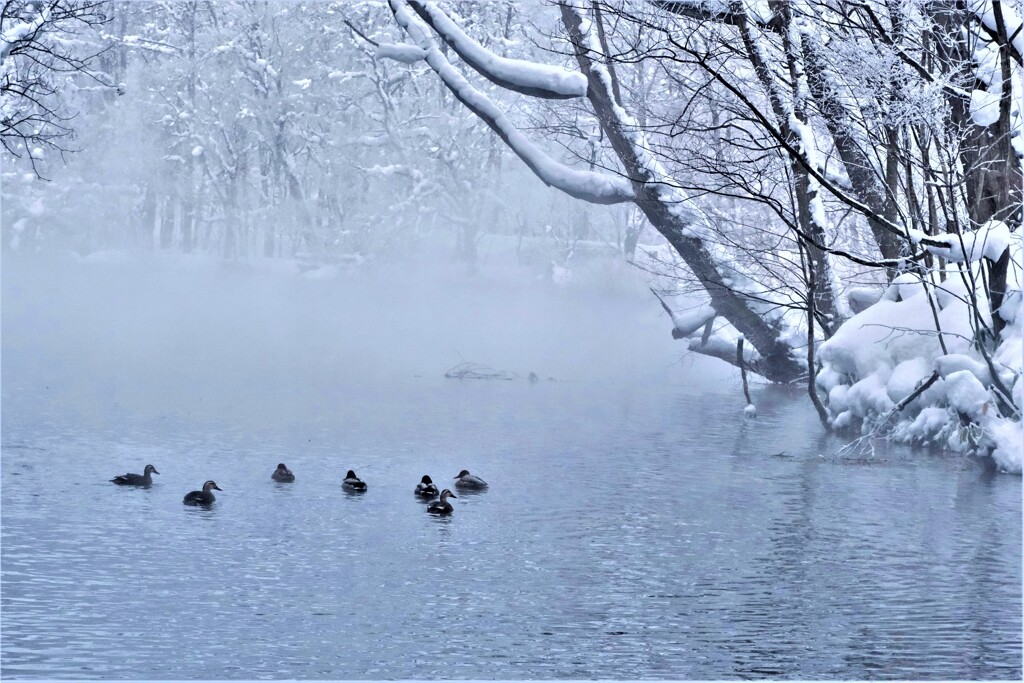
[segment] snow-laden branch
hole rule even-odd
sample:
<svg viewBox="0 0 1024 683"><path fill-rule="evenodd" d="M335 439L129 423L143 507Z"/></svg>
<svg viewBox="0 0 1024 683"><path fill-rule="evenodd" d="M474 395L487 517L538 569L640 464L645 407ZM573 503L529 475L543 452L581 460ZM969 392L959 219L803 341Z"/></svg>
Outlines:
<svg viewBox="0 0 1024 683"><path fill-rule="evenodd" d="M977 230L960 234L948 233L936 235L929 235L918 230L910 230L909 235L912 241L923 246L930 252L951 262L975 262L984 257L996 262L1009 246L1012 238L1008 226L1001 221L992 220Z"/></svg>
<svg viewBox="0 0 1024 683"><path fill-rule="evenodd" d="M24 41L31 41L39 30L45 25L50 16L50 7L44 7L31 21L22 21L0 34L0 64L6 61L13 49L20 43Z"/></svg>
<svg viewBox="0 0 1024 683"><path fill-rule="evenodd" d="M502 139L544 183L582 200L598 204L612 204L633 201L635 197L630 184L625 179L611 175L574 169L553 159L527 139L511 122L500 108L483 93L476 89L451 65L430 36L427 28L411 14L403 0L389 0L389 4L398 23L426 53L425 60L455 97L494 130Z"/></svg>
<svg viewBox="0 0 1024 683"><path fill-rule="evenodd" d="M375 165L369 168L359 167L361 171L371 175L382 177L405 176L415 182L419 182L423 180L423 174L418 170L412 167L402 164L393 164L388 166Z"/></svg>
<svg viewBox="0 0 1024 683"><path fill-rule="evenodd" d="M756 349L751 346L740 345L737 353L737 340L742 340L743 336L733 337L713 330L713 324L718 312L709 304L705 303L690 311L680 314L672 310L654 288L650 289L673 321L672 339L683 339L691 352L716 358L738 367L748 367L758 371L762 358Z"/></svg>
<svg viewBox="0 0 1024 683"><path fill-rule="evenodd" d="M119 36L105 33L101 36L104 40L113 43L119 42L125 46L140 49L151 51L167 55L177 55L183 52L181 48L170 44L136 35L129 35ZM226 52L228 48L221 48L219 52Z"/></svg>
<svg viewBox="0 0 1024 683"><path fill-rule="evenodd" d="M705 338L691 338L687 340L687 347L689 351L717 358L735 366L739 365L737 355L737 341L716 334ZM744 345L742 351L744 365L756 370L759 365L761 358L757 351L748 345Z"/></svg>
<svg viewBox="0 0 1024 683"><path fill-rule="evenodd" d="M421 47L405 44L399 44L383 43L377 45L375 51L374 55L376 59L390 59L407 64L413 64L425 60L427 55L425 50Z"/></svg>
<svg viewBox="0 0 1024 683"><path fill-rule="evenodd" d="M678 314L670 308L661 296L652 288L651 290L670 317L673 323L672 336L675 339L687 338L704 328L716 318L718 312L709 304L704 304L691 311L682 314Z"/></svg>
<svg viewBox="0 0 1024 683"><path fill-rule="evenodd" d="M1010 53L1019 65L1024 61L1024 22L1016 10L1007 3L1003 3L998 0L970 0L968 6L988 32L1000 43L1005 37ZM1000 19L1005 32L1005 36L1000 33ZM1001 15L997 18L997 12Z"/></svg>
<svg viewBox="0 0 1024 683"><path fill-rule="evenodd" d="M653 4L663 10L676 15L703 21L713 21L733 25L753 21L762 27L778 30L779 26L774 13L766 1L748 0L743 3L728 2L721 0L654 0Z"/></svg>
<svg viewBox="0 0 1024 683"><path fill-rule="evenodd" d="M464 33L459 26L432 2L428 0L408 0L409 4L430 27L472 68L489 80L506 89L532 96L550 99L564 99L584 97L587 91L587 79L583 74L569 69L527 61L502 57L489 51Z"/></svg>

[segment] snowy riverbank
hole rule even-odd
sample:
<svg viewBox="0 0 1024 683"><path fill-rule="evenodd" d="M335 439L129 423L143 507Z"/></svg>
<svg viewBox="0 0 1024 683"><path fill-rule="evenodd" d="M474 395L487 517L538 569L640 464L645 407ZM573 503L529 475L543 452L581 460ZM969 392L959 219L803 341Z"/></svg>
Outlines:
<svg viewBox="0 0 1024 683"><path fill-rule="evenodd" d="M1024 449L1021 415L1024 407L1022 372L1022 254L1019 232L1005 246L1010 252L1006 294L998 314L1008 323L999 336L998 344L984 351L975 340L985 337L978 328L992 325L992 316L977 272L955 263L947 265L944 281L923 283L920 278L906 273L898 277L879 301L847 321L831 339L821 345L819 356L823 366L817 377L818 386L828 397L827 408L837 430L889 433L896 442L930 445L965 453L990 454L1000 470L1021 474Z"/></svg>

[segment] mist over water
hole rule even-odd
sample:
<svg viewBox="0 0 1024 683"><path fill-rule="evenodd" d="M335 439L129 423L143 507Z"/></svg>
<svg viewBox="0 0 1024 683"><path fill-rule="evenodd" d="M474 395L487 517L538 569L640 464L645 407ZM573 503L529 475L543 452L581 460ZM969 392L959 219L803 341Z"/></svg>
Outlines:
<svg viewBox="0 0 1024 683"><path fill-rule="evenodd" d="M142 256L123 262L81 262L71 257L49 262L9 260L4 267L4 385L40 380L82 410L103 398L140 408L157 400L160 410L183 408L202 400L205 412L246 402L246 410L259 409L266 392L293 391L300 398L349 386L381 385L422 377L435 378L463 360L545 379L604 382L669 381L694 363L679 363L679 345L668 336L669 324L637 274L619 263L601 285L557 286L531 271L511 268L468 276L456 265L409 264L304 277L293 267L264 268L199 259L163 259ZM696 360L698 372L686 372L690 382L707 372L719 380L731 373L712 362Z"/></svg>
<svg viewBox="0 0 1024 683"><path fill-rule="evenodd" d="M682 359L660 307L635 273L612 263L580 268L570 285L555 285L534 270L495 266L470 276L455 266L415 263L302 273L292 265L100 254L89 258L7 259L3 263L2 666L3 678L609 678L1020 678L1021 480L989 475L957 459L880 446L873 459L839 460L805 398L755 383L759 419L745 420L739 379L732 370L707 359ZM411 491L425 472L443 486L464 466L492 483L483 495L459 494L451 518L431 517ZM448 380L443 373L464 359L519 374L513 381ZM107 479L151 462L161 471L150 490L117 488ZM180 498L213 477L224 490L210 510L186 509ZM346 495L339 482L351 467L370 485L365 495ZM277 485L268 477L281 460L297 474L295 484Z"/></svg>

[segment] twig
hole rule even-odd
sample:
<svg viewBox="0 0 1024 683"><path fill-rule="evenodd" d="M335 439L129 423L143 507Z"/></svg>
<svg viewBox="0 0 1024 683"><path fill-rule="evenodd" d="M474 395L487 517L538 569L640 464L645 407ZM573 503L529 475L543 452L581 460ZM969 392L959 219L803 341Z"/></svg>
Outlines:
<svg viewBox="0 0 1024 683"><path fill-rule="evenodd" d="M885 424L893 416L898 412L902 411L906 406L934 384L940 377L938 371L935 371L930 377L909 395L903 399L892 408L881 424Z"/></svg>
<svg viewBox="0 0 1024 683"><path fill-rule="evenodd" d="M369 43L375 47L379 47L380 43L371 39L368 37L352 24L349 20L346 19L342 21L357 35L365 41Z"/></svg>

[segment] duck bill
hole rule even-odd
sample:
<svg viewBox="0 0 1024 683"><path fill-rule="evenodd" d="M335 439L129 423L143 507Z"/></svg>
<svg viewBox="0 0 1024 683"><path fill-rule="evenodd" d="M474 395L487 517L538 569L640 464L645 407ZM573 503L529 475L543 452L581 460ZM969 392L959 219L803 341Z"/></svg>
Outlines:
<svg viewBox="0 0 1024 683"><path fill-rule="evenodd" d="M154 468L152 471L152 473L156 474L160 474L160 472Z"/></svg>

